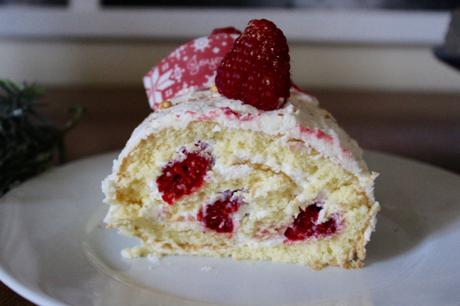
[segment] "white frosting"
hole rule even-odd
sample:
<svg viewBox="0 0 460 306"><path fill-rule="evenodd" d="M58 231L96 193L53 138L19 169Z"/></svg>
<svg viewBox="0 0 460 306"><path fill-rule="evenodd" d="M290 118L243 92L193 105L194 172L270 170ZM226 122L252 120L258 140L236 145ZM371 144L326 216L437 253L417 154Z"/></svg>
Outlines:
<svg viewBox="0 0 460 306"><path fill-rule="evenodd" d="M237 100L228 99L216 92L208 90L189 93L171 100L172 107L151 113L134 131L127 144L119 156L114 162L112 175L107 178L103 184L103 188L106 195L110 195L110 181L114 179L122 160L129 154L141 140L165 128L184 129L190 123L196 121L209 121L216 122L219 128L239 129L256 131L268 134L281 136L280 141L285 142L290 139L301 139L306 145L298 144L308 150L310 145L323 155L342 166L356 176L369 198L373 203L373 182L377 174L369 172L362 156L362 152L357 143L344 132L328 112L318 107L318 103L315 98L295 90L291 90L291 97L281 109L270 111L263 111ZM225 169L226 174L236 176L245 172L244 168ZM279 170L292 174L295 181L301 181L304 177L295 178L297 170L284 168ZM252 156L250 161L257 162L256 157ZM263 161L267 166L271 166L268 160Z"/></svg>
<svg viewBox="0 0 460 306"><path fill-rule="evenodd" d="M328 112L320 108L315 98L295 90L291 90L291 97L281 109L270 111L262 111L236 100L229 99L216 92L208 90L188 93L172 100L170 108L153 112L134 131L127 144L113 164L113 171L101 184L106 197L105 202L112 204L105 219L106 224L118 218L122 206L118 205L115 196L114 183L120 166L129 153L144 139L166 128L185 129L191 122L202 121L211 121L218 124L213 128L218 131L223 128L249 130L277 136L280 146L290 145L306 151L313 148L323 156L340 165L357 177L371 204L370 220L364 234L364 241L368 241L375 227L376 217L379 207L373 197L373 182L377 174L369 172L362 156L362 152L357 143L344 132ZM234 152L238 160L244 160L246 164L234 165L225 165L217 158L211 172L217 173L222 177L233 179L246 176L253 170L251 165L262 163L275 172L285 173L296 183L300 191L308 190L307 186L315 181L315 176L309 177L299 169L295 169L288 163L279 164L276 160L257 155L245 156L243 152ZM161 214L167 204L163 203L156 184L151 183L151 203L146 203L139 213L145 217L162 221ZM280 236L262 240L248 237L238 232L235 239L241 244L271 246L283 243L284 237ZM201 224L187 221L195 217L195 212L183 211L180 215L185 221L176 223L177 228L185 230L200 230ZM325 221L334 209L334 203L325 200L325 208L321 212L317 222ZM236 228L247 209L243 204L241 208L234 216ZM252 218L262 218L271 212L264 208L252 213ZM303 203L310 195L304 192L298 192L295 202ZM297 210L295 205L288 205L285 209L286 215L294 215ZM260 188L253 196L262 196L271 190ZM207 150L213 150L213 143L209 142ZM177 152L177 159L181 160L181 152ZM193 147L186 147L187 151L193 151Z"/></svg>
<svg viewBox="0 0 460 306"><path fill-rule="evenodd" d="M250 174L252 170L252 168L247 165L241 164L243 165L236 165L226 166L219 162L216 162L214 166L212 171L215 172L219 173L219 175L226 178L227 179L235 179L239 178L244 177Z"/></svg>

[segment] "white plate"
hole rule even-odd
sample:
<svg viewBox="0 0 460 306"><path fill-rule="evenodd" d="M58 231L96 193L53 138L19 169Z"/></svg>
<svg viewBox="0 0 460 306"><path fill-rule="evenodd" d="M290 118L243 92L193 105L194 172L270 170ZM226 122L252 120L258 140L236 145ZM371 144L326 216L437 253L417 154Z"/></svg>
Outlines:
<svg viewBox="0 0 460 306"><path fill-rule="evenodd" d="M376 153L368 153L368 160L371 168L381 172L376 191L383 208L379 216L377 231L368 247L367 266L360 270L344 270L337 268L328 268L319 272L297 265L293 265L194 257L169 257L157 263L145 259L127 260L119 256L121 248L136 244L135 240L119 236L113 231L104 229L101 220L106 208L101 202L100 182L110 169L113 153L76 162L54 170L28 182L0 199L0 279L13 289L30 300L41 305L200 305L204 304L295 305L457 305L460 300L460 177L442 170L404 159Z"/></svg>

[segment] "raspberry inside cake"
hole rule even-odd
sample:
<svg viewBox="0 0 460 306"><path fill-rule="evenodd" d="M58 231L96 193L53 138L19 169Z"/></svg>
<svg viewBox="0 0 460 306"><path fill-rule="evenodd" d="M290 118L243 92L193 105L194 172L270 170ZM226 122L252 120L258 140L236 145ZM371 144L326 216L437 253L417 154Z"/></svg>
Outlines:
<svg viewBox="0 0 460 306"><path fill-rule="evenodd" d="M139 238L142 243L138 246L124 251L125 256L203 255L304 264L317 269L330 265L352 268L361 267L365 258L365 246L375 225L375 219L379 206L373 196L373 184L376 174L368 171L358 146L337 124L330 114L320 108L314 98L291 88L290 97L280 109L263 111L237 100L227 98L214 90L197 91L171 100L170 107L154 112L136 129L114 165L112 174L103 182L103 190L110 208L105 220L109 227L120 229L121 233Z"/></svg>

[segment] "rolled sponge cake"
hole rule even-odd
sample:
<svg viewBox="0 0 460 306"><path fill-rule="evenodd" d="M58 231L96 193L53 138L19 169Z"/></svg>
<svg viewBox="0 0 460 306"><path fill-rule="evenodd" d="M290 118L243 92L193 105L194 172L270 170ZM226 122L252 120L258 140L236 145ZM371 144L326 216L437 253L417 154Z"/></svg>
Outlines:
<svg viewBox="0 0 460 306"><path fill-rule="evenodd" d="M109 210L105 218L108 227L117 229L123 234L139 238L142 244L122 252L126 257L177 255L193 255L227 257L301 264L317 269L330 265L351 268L362 267L366 254L365 247L375 226L379 204L374 200L373 187L377 174L369 171L361 156L361 149L338 125L330 114L319 107L315 98L291 88L290 98L282 108L271 111L262 111L236 100L225 98L214 90L195 91L167 102L162 109L151 113L134 132L113 166L113 171L103 182L102 187Z"/></svg>

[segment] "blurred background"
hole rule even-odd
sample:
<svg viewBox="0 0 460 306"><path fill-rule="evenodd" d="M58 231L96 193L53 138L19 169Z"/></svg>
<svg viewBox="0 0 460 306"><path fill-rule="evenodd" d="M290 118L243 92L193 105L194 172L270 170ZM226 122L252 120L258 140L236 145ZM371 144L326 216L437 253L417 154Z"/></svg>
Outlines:
<svg viewBox="0 0 460 306"><path fill-rule="evenodd" d="M18 80L26 79L49 85L83 85L87 86L110 85L139 85L143 74L153 65L182 42L194 37L208 34L212 28L233 25L242 29L250 19L264 17L273 20L285 33L290 43L293 63L293 78L299 85L319 88L405 90L447 92L460 90L459 74L438 63L432 55L431 47L442 44L449 23L450 11L460 4L460 0L323 0L226 0L222 1L202 0L134 0L130 1L114 0L0 0L0 70L4 76Z"/></svg>
<svg viewBox="0 0 460 306"><path fill-rule="evenodd" d="M253 0L154 0L0 0L0 77L20 81L35 82L47 88L45 111L55 120L63 118L68 105L79 104L88 108L88 114L79 127L66 138L71 159L121 148L132 130L149 112L142 84L142 76L161 59L181 44L192 38L209 34L213 28L232 25L242 30L252 18L267 18L273 20L285 33L290 45L292 77L295 82L319 98L323 106L329 109L352 135L366 148L390 152L422 160L460 172L460 73L436 58L432 50L437 46L443 56L458 64L460 49L460 17L452 12L460 5L460 0Z"/></svg>
<svg viewBox="0 0 460 306"><path fill-rule="evenodd" d="M222 1L202 0L131 0L0 0L0 78L37 83L45 88L47 93L40 110L54 122L65 122L70 105L82 105L88 110L86 116L66 137L65 144L69 160L120 149L124 145L132 130L150 112L142 83L142 76L165 56L188 39L209 34L214 28L232 25L242 30L252 18L269 18L284 31L290 44L292 77L296 83L319 98L322 106L332 112L339 122L364 148L392 153L420 160L460 173L460 73L454 66L460 66L460 10L460 0L249 0ZM0 305L24 305L28 303L0 283Z"/></svg>
<svg viewBox="0 0 460 306"><path fill-rule="evenodd" d="M44 111L54 120L63 120L67 106L78 104L88 108L88 114L81 123L66 139L70 160L121 148L133 129L149 112L141 77L161 59L181 44L192 38L209 34L213 28L232 25L242 30L252 18L267 18L273 20L285 33L290 44L292 77L296 83L319 98L323 106L331 111L345 128L365 148L389 152L425 161L460 173L460 73L453 67L459 63L460 43L460 25L459 14L460 0L279 0L226 0L222 1L202 0L131 0L0 0L0 77L20 81L35 82L47 88ZM441 58L454 65L450 66L435 57L434 47Z"/></svg>

